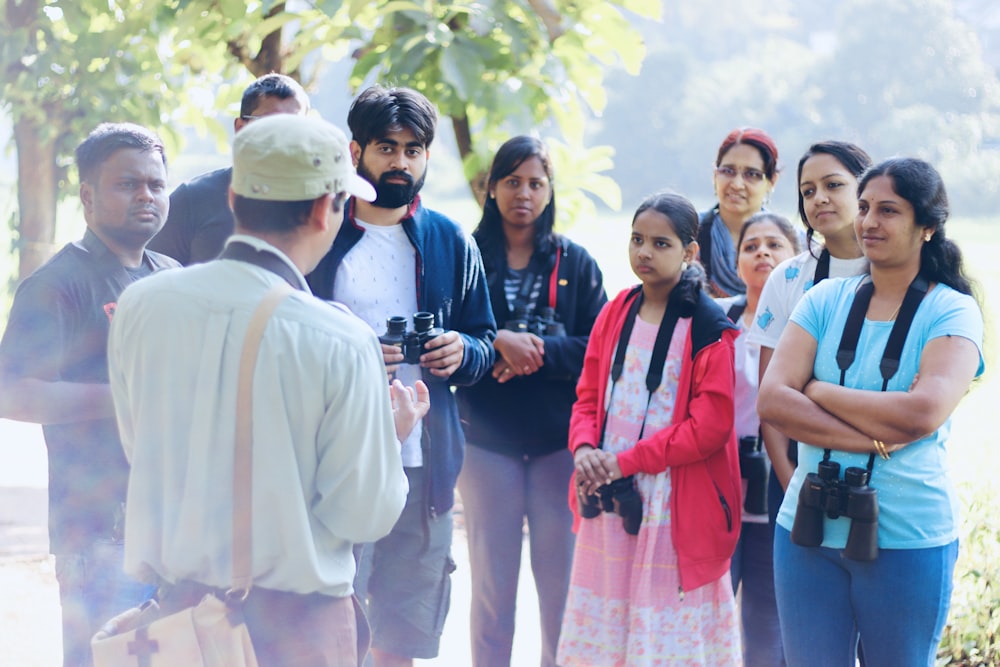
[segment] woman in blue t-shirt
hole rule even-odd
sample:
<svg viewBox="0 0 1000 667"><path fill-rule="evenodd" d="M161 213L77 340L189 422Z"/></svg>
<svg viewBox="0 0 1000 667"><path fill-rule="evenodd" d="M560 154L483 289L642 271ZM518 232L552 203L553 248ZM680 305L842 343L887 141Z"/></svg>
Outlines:
<svg viewBox="0 0 1000 667"><path fill-rule="evenodd" d="M859 182L859 211L854 230L871 267L868 275L826 280L805 294L779 342L759 391L759 416L799 442L799 462L779 512L774 551L776 593L787 664L853 666L859 632L868 664L883 666L932 665L949 606L958 542L958 503L944 456L952 412L982 368L983 317L963 270L960 249L944 235L949 203L939 173L925 161L894 157L870 169ZM889 337L892 331L905 337L896 355Z"/></svg>

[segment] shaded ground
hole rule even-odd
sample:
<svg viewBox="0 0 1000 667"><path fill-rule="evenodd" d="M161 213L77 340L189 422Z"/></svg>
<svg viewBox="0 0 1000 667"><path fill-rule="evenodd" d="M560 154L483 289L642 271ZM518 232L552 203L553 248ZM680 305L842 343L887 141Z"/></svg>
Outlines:
<svg viewBox="0 0 1000 667"><path fill-rule="evenodd" d="M53 560L48 554L47 526L47 479L45 451L40 428L0 419L0 667L58 667L61 663L60 612ZM456 520L453 555L459 569L454 573L451 609L446 623L440 656L433 660L417 660L418 667L462 667L470 664L468 631L470 594L467 544L459 510ZM512 665L537 665L540 648L537 602L529 576L522 576L519 589L518 632L516 636ZM522 557L522 573L531 572L526 548Z"/></svg>

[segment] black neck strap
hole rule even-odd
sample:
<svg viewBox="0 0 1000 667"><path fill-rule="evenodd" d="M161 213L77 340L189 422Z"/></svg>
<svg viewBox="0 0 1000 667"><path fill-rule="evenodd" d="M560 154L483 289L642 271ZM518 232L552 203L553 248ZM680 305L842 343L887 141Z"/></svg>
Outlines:
<svg viewBox="0 0 1000 667"><path fill-rule="evenodd" d="M745 311L747 304L747 298L745 294L741 294L735 299L727 311L727 316L732 322L737 323Z"/></svg>
<svg viewBox="0 0 1000 667"><path fill-rule="evenodd" d="M265 250L260 250L249 244L239 241L233 241L228 244L220 255L218 259L226 259L246 262L267 270L281 277L295 289L301 290L302 286L298 277L288 264L272 252Z"/></svg>
<svg viewBox="0 0 1000 667"><path fill-rule="evenodd" d="M823 247L814 272L813 285L814 286L829 277L831 255L827 249Z"/></svg>
<svg viewBox="0 0 1000 667"><path fill-rule="evenodd" d="M653 395L661 383L666 358L676 325L679 319L679 307L669 300L658 329L646 377L647 403L640 429L640 439L645 426L646 415ZM622 375L628 345L638 313L643 301L643 295L640 291L627 312L611 368L611 379L612 383L611 396L613 396L614 386ZM608 413L611 406L610 395L600 438L601 447L603 445Z"/></svg>
<svg viewBox="0 0 1000 667"><path fill-rule="evenodd" d="M929 287L927 280L918 274L910 284L904 297L882 356L879 367L883 381L881 391L886 391L888 383L898 370L903 347L917 310ZM874 290L874 284L869 280L860 285L856 291L847 319L836 356L837 365L840 370L839 385L844 386L846 372L854 362L863 324ZM872 470L875 454L871 452L867 469ZM824 460L828 460L831 454L828 448L824 453Z"/></svg>

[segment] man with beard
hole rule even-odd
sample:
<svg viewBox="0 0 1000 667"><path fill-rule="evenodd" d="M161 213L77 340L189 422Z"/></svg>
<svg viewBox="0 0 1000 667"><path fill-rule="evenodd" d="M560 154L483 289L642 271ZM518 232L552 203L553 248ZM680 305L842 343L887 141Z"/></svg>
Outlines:
<svg viewBox="0 0 1000 667"><path fill-rule="evenodd" d="M164 227L149 243L149 248L175 258L185 266L208 261L217 257L223 249L226 240L234 231L234 217L228 201L229 189L232 177L232 166L203 174L177 187L170 195L170 212ZM238 133L252 121L275 114L306 115L310 109L310 99L299 83L287 75L272 72L255 80L244 90L241 101L240 115L233 120L234 133Z"/></svg>
<svg viewBox="0 0 1000 667"><path fill-rule="evenodd" d="M82 240L68 245L19 285L0 347L0 417L42 424L48 452L49 474L49 542L55 561L62 608L64 667L90 665L90 638L108 618L143 601L153 591L125 577L122 570L123 541L122 524L128 469L117 430L109 382L106 348L110 322L120 293L129 284L161 268L178 266L171 258L144 249L163 224L168 212L166 160L161 140L153 132L134 124L101 124L75 149L86 229Z"/></svg>
<svg viewBox="0 0 1000 667"><path fill-rule="evenodd" d="M442 332L427 342L417 364L405 364L399 347L382 344L385 366L409 387L422 377L430 387L431 410L402 445L402 461L411 487L403 513L390 534L363 550L356 587L360 597L367 599L373 633L372 651L376 667L412 665L412 659L436 657L450 598L452 515L454 488L464 454L464 439L451 386L473 384L493 367L495 326L479 249L454 221L423 206L418 194L424 180L438 116L431 102L412 89L374 86L361 93L348 114L352 157L359 174L375 186L377 197L373 202L349 199L343 224L330 251L308 278L315 295L344 303L379 334L386 333L386 318L424 311L432 313Z"/></svg>

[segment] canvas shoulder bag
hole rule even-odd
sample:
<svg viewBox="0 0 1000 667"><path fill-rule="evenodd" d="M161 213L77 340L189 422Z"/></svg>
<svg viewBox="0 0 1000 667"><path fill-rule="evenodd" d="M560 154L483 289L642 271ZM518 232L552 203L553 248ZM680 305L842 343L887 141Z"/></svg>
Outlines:
<svg viewBox="0 0 1000 667"><path fill-rule="evenodd" d="M253 376L260 343L268 321L280 302L295 290L283 280L266 294L254 312L242 347L238 379L233 484L233 532L232 583L223 600L212 594L205 595L198 604L167 616L161 616L156 600L150 600L111 619L91 640L95 667L257 667L257 661L242 612L242 606L252 587L251 521L252 417Z"/></svg>

